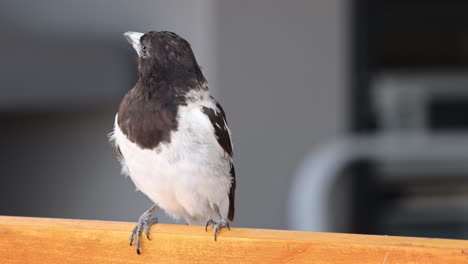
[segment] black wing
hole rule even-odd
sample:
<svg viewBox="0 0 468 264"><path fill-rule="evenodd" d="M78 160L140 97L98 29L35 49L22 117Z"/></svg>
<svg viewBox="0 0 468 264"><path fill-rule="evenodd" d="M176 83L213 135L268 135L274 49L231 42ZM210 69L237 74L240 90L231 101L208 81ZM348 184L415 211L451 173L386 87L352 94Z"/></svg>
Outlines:
<svg viewBox="0 0 468 264"><path fill-rule="evenodd" d="M216 110L207 107L203 107L202 110L209 118L215 130L216 137L219 144L230 157L230 172L232 179L231 187L229 193L229 205L228 218L231 222L234 217L234 210L235 192L236 184L235 171L233 161L233 151L232 144L229 131L227 126L227 122L224 110L223 109L220 104L216 102Z"/></svg>

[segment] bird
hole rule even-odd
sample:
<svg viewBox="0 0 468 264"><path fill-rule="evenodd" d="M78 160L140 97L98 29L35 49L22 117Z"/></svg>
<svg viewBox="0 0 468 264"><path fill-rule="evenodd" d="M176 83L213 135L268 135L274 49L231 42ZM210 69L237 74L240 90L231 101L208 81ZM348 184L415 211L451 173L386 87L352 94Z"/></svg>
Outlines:
<svg viewBox="0 0 468 264"><path fill-rule="evenodd" d="M152 214L160 208L175 219L184 219L188 225L205 225L205 231L212 225L215 242L219 231L226 226L229 230L234 217L234 209L236 182L231 134L223 108L210 94L207 82L196 59L189 42L174 32L164 31L150 31L145 33L131 32L124 32L124 36L137 52L138 72L138 81L123 97L114 120L114 128L110 138L114 141L123 173L130 177L138 190L147 196L155 204L140 216L138 222L131 232L130 239L130 247L135 240L136 253L140 254L140 242L143 232L150 241L149 230L159 220Z"/></svg>

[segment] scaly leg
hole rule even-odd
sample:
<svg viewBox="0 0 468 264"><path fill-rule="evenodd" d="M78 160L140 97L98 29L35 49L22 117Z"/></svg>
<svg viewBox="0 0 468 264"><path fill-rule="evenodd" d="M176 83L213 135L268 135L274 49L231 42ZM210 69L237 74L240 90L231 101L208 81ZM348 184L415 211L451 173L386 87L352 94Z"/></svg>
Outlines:
<svg viewBox="0 0 468 264"><path fill-rule="evenodd" d="M153 213L157 208L157 207L158 206L154 205L153 206L142 214L139 219L138 223L133 229L131 233L131 235L129 239L130 241L130 247L133 243L133 241L135 237L136 250L137 254L140 254L140 241L142 233L143 231L148 239L149 240L151 240L149 234L149 230L151 226L152 225L157 223L158 219L155 217L151 217Z"/></svg>
<svg viewBox="0 0 468 264"><path fill-rule="evenodd" d="M218 217L216 220L210 218L207 222L205 228L205 230L206 232L209 225L213 225L214 229L214 238L215 242L217 239L217 235L218 231L224 227L227 227L229 231L230 229L229 222L223 219L223 218L220 213L218 206L219 205L214 204L213 207L214 210Z"/></svg>

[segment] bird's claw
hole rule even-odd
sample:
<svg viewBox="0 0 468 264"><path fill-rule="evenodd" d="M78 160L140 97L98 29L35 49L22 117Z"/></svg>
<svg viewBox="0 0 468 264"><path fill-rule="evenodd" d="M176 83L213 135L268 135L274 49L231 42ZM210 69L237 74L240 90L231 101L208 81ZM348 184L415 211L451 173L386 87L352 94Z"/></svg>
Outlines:
<svg viewBox="0 0 468 264"><path fill-rule="evenodd" d="M227 227L229 231L230 229L230 227L229 222L221 218L214 220L210 218L207 222L205 226L205 230L206 232L208 231L208 227L209 225L213 225L214 233L214 240L217 241L217 235L218 231L224 227Z"/></svg>
<svg viewBox="0 0 468 264"><path fill-rule="evenodd" d="M150 227L158 222L158 219L155 217L151 217L151 213L145 212L140 217L137 225L133 228L129 239L130 241L130 246L132 246L134 239L135 241L135 245L137 254L140 254L140 241L142 233L144 232L148 240L151 240L149 233Z"/></svg>

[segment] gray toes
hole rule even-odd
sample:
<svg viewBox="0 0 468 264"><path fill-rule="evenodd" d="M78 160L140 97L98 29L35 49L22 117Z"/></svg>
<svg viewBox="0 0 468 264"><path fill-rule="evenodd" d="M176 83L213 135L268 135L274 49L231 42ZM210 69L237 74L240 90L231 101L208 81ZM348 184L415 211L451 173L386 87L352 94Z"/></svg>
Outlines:
<svg viewBox="0 0 468 264"><path fill-rule="evenodd" d="M216 223L214 220L210 219L209 219L206 224L205 227L205 232L207 232L207 230L208 226L213 224L214 226Z"/></svg>
<svg viewBox="0 0 468 264"><path fill-rule="evenodd" d="M205 227L205 231L207 231L207 227L210 225L213 225L214 235L214 241L217 241L217 235L219 231L220 230L224 227L227 227L229 231L230 229L230 227L228 222L221 218L215 220L211 219L208 220Z"/></svg>
<svg viewBox="0 0 468 264"><path fill-rule="evenodd" d="M137 225L132 229L130 239L129 237L130 242L130 246L132 246L135 234L136 234L137 229L138 225Z"/></svg>
<svg viewBox="0 0 468 264"><path fill-rule="evenodd" d="M149 235L150 227L158 222L158 219L155 217L151 218L149 213L145 212L139 219L138 224L133 228L129 239L130 241L130 246L132 245L134 240L135 240L135 245L137 254L140 254L140 244L142 233L144 232L146 236L149 240L151 240Z"/></svg>
<svg viewBox="0 0 468 264"><path fill-rule="evenodd" d="M150 228L152 225L157 223L158 221L157 217L154 217L150 219L146 222L145 221L144 228L144 232L148 240L152 240L151 239L149 235L149 232Z"/></svg>

